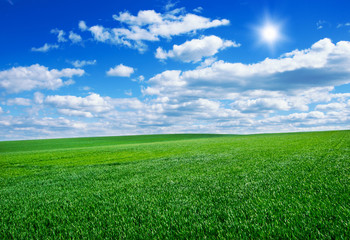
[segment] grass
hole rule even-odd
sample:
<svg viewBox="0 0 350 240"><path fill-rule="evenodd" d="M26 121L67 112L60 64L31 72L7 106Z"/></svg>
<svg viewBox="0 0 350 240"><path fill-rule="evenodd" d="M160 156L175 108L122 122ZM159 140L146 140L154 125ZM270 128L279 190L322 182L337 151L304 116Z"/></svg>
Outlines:
<svg viewBox="0 0 350 240"><path fill-rule="evenodd" d="M27 141L0 142L0 239L62 239L79 238L98 239L102 238L125 239L281 239L289 238L302 239L350 239L350 131L278 134L240 136L226 135L165 135L64 139Z"/></svg>

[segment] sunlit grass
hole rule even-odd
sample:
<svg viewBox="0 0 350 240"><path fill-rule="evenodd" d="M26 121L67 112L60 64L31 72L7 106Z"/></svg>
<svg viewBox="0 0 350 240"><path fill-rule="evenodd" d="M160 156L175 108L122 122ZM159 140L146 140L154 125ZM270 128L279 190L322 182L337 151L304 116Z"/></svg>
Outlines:
<svg viewBox="0 0 350 240"><path fill-rule="evenodd" d="M281 238L305 238L348 239L350 234L350 131L256 135L245 136L213 135L168 135L67 139L11 142L0 142L0 239L91 238L169 239L210 238L242 239Z"/></svg>

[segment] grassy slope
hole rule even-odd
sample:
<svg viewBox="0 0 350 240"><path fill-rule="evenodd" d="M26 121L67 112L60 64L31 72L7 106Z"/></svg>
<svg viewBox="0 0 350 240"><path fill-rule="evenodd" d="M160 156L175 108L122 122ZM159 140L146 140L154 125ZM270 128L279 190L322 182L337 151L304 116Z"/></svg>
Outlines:
<svg viewBox="0 0 350 240"><path fill-rule="evenodd" d="M0 239L15 238L68 238L79 236L91 238L201 238L345 238L350 238L350 131L257 135L245 136L200 135L168 135L50 140L10 142L0 142Z"/></svg>

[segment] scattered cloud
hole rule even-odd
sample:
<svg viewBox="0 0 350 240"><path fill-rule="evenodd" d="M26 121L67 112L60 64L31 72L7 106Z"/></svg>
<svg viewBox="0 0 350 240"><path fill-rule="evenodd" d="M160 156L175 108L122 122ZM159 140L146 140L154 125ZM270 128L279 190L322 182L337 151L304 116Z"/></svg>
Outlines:
<svg viewBox="0 0 350 240"><path fill-rule="evenodd" d="M203 9L202 7L198 7L192 10L197 13L202 13Z"/></svg>
<svg viewBox="0 0 350 240"><path fill-rule="evenodd" d="M139 82L143 82L145 78L143 77L145 76L141 75L138 77Z"/></svg>
<svg viewBox="0 0 350 240"><path fill-rule="evenodd" d="M156 75L147 82L151 85L144 90L145 94L165 95L180 93L200 96L209 94L216 97L227 97L232 93L259 89L264 90L293 92L301 90L306 90L315 87L335 86L348 83L350 82L350 71L347 66L350 64L350 42L344 41L333 44L330 39L325 38L313 44L311 48L304 50L297 50L283 55L279 58L273 59L268 58L263 61L254 64L230 63L222 61L218 61L207 67L188 71L168 70Z"/></svg>
<svg viewBox="0 0 350 240"><path fill-rule="evenodd" d="M350 104L349 100L346 104L346 102L334 102L327 104L320 104L315 107L316 110L325 111L335 111L344 110L345 108L349 108L350 111Z"/></svg>
<svg viewBox="0 0 350 240"><path fill-rule="evenodd" d="M205 57L209 57L215 55L220 50L222 50L228 47L238 47L241 45L229 40L223 40L216 36L212 35L210 36L203 36L199 39L193 39L184 43L180 45L174 45L172 50L165 51L159 46L157 50L155 56L156 58L164 60L168 58L173 58L185 62L196 62L200 61Z"/></svg>
<svg viewBox="0 0 350 240"><path fill-rule="evenodd" d="M125 95L130 96L132 96L132 90L130 89L128 90L126 90L124 91Z"/></svg>
<svg viewBox="0 0 350 240"><path fill-rule="evenodd" d="M7 93L17 93L25 91L30 91L36 89L44 89L55 90L63 86L71 84L75 82L71 79L74 76L82 76L85 70L79 69L66 68L61 70L53 69L49 70L47 67L35 64L28 67L14 67L10 69L6 70L0 71L0 89L4 89ZM69 79L63 82L62 78L67 78Z"/></svg>
<svg viewBox="0 0 350 240"><path fill-rule="evenodd" d="M53 29L52 28L51 33L56 34L57 34L57 41L60 42L67 42L67 39L64 37L66 33L62 30L60 30L56 28L57 29Z"/></svg>
<svg viewBox="0 0 350 240"><path fill-rule="evenodd" d="M88 86L83 86L85 87L80 88L80 90L87 91L93 90L92 89L92 88Z"/></svg>
<svg viewBox="0 0 350 240"><path fill-rule="evenodd" d="M70 31L69 35L69 39L73 42L71 43L77 43L82 41L82 37L79 35L71 31Z"/></svg>
<svg viewBox="0 0 350 240"><path fill-rule="evenodd" d="M208 58L207 58L203 61L201 63L199 67L197 67L197 69L204 68L211 66L213 63L217 61L217 58L215 57L210 57Z"/></svg>
<svg viewBox="0 0 350 240"><path fill-rule="evenodd" d="M61 113L65 115L72 116L93 117L93 114L96 113L106 112L111 110L115 107L109 102L109 97L106 98L102 97L98 94L93 93L85 97L80 97L68 95L64 96L59 95L47 96L45 99L45 103L55 107Z"/></svg>
<svg viewBox="0 0 350 240"><path fill-rule="evenodd" d="M168 1L164 8L167 12L168 11L173 8L175 7L178 2L176 2Z"/></svg>
<svg viewBox="0 0 350 240"><path fill-rule="evenodd" d="M97 61L95 60L77 60L73 61L69 61L69 63L71 63L74 67L79 68L89 65L95 65Z"/></svg>
<svg viewBox="0 0 350 240"><path fill-rule="evenodd" d="M111 39L111 33L103 27L101 26L95 25L97 26L90 27L89 30L93 35L95 40L101 42L105 42L110 39Z"/></svg>
<svg viewBox="0 0 350 240"><path fill-rule="evenodd" d="M88 28L85 22L86 21L80 21L78 25L80 30L82 31L86 31Z"/></svg>
<svg viewBox="0 0 350 240"><path fill-rule="evenodd" d="M110 76L128 77L130 77L130 75L134 73L134 68L126 66L122 64L120 64L114 67L115 68L111 68L109 69L111 70L107 71L107 75Z"/></svg>
<svg viewBox="0 0 350 240"><path fill-rule="evenodd" d="M350 22L346 22L348 23L341 23L337 25L337 28L345 27L349 27L350 26Z"/></svg>
<svg viewBox="0 0 350 240"><path fill-rule="evenodd" d="M33 47L32 46L31 51L36 52L47 52L52 49L57 49L60 47L56 44L49 44L45 43L42 47L37 48Z"/></svg>
<svg viewBox="0 0 350 240"><path fill-rule="evenodd" d="M44 96L45 98L44 94L43 94L40 92L35 92L34 95L34 102L37 104L42 104L44 101Z"/></svg>
<svg viewBox="0 0 350 240"><path fill-rule="evenodd" d="M15 105L26 106L30 106L31 104L31 100L26 98L21 98L17 97L19 98L12 98L7 100L7 105Z"/></svg>
<svg viewBox="0 0 350 240"><path fill-rule="evenodd" d="M96 41L118 45L123 45L131 48L135 48L141 51L145 51L147 47L143 41L159 41L161 37L168 39L174 36L192 33L201 30L227 25L229 24L229 20L225 19L220 20L218 19L212 20L195 14L185 13L183 8L165 12L164 14L158 13L153 10L147 10L139 11L137 15L132 15L126 11L113 15L114 20L118 21L126 27L118 28L108 28L101 25L96 25L88 27L84 21L79 21L79 27L83 32L88 30Z"/></svg>
<svg viewBox="0 0 350 240"><path fill-rule="evenodd" d="M317 29L319 30L324 28L325 27L331 27L331 23L330 23L327 21L323 20L319 20L316 24Z"/></svg>

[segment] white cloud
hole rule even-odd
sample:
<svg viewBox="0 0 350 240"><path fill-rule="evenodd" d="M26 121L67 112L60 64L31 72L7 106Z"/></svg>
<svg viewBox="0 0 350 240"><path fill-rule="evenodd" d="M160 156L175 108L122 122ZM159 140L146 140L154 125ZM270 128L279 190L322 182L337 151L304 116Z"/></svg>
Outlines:
<svg viewBox="0 0 350 240"><path fill-rule="evenodd" d="M96 41L105 42L108 40L110 40L112 36L108 29L106 29L102 26L100 26L96 25L89 28L89 31L93 34L94 38Z"/></svg>
<svg viewBox="0 0 350 240"><path fill-rule="evenodd" d="M163 21L162 17L160 13L157 13L153 10L146 10L142 11L139 11L137 16L132 15L128 12L120 12L119 15L113 15L113 18L118 21L131 25L144 26L144 25L153 24L159 24Z"/></svg>
<svg viewBox="0 0 350 240"><path fill-rule="evenodd" d="M38 47L38 48L33 47L32 46L31 51L36 52L47 52L52 49L57 49L60 47L56 44L49 44L45 43L42 47Z"/></svg>
<svg viewBox="0 0 350 240"><path fill-rule="evenodd" d="M84 70L80 69L76 69L68 68L60 70L54 69L50 70L46 67L38 64L35 64L28 67L14 67L8 70L0 71L0 88L5 90L9 93L16 93L38 89L45 89L54 90L59 88L65 85L69 85L74 82L70 79L74 76L81 76L84 74ZM62 78L70 78L66 81L63 81Z"/></svg>
<svg viewBox="0 0 350 240"><path fill-rule="evenodd" d="M65 42L68 40L64 38L66 37L64 37L66 33L62 30L60 30L56 28L57 29L53 29L52 28L51 33L56 34L57 34L57 38L58 42Z"/></svg>
<svg viewBox="0 0 350 240"><path fill-rule="evenodd" d="M84 21L80 21L79 26L82 31L89 30L96 41L119 45L124 45L131 48L135 48L143 51L147 48L143 41L159 41L160 37L169 39L173 36L191 33L193 33L197 31L230 24L226 18L221 20L217 19L214 20L193 14L185 14L183 9L174 9L163 14L155 12L154 10L149 10L139 11L136 16L132 15L128 11L121 12L117 15L113 15L113 18L121 23L126 25L126 27L118 28L108 28L98 25L87 27Z"/></svg>
<svg viewBox="0 0 350 240"><path fill-rule="evenodd" d="M143 82L145 78L144 77L143 75L140 75L138 78L139 81L142 82Z"/></svg>
<svg viewBox="0 0 350 240"><path fill-rule="evenodd" d="M107 71L107 75L110 76L128 77L130 77L130 75L134 73L134 68L126 66L122 64L120 64L114 67L115 68L111 68L109 69L111 70Z"/></svg>
<svg viewBox="0 0 350 240"><path fill-rule="evenodd" d="M316 24L316 26L318 30L324 28L324 25L328 23L327 22L323 20L319 20Z"/></svg>
<svg viewBox="0 0 350 240"><path fill-rule="evenodd" d="M130 97L117 99L89 92L89 96L55 95L45 97L40 91L33 94L32 106L39 105L41 114L25 116L10 116L6 114L0 115L0 131L5 133L2 138L16 138L16 136L31 138L35 136L81 136L184 132L253 133L264 132L303 131L337 129L350 129L350 93L336 93L336 86L350 82L350 42L344 41L333 44L328 38L317 42L308 49L292 51L274 59L267 59L253 64L229 63L209 58L205 64L192 70L185 71L169 70L156 75L141 85L144 96L142 100ZM54 118L42 117L52 114L52 110L67 117ZM4 72L4 70L0 74L0 85L3 89ZM41 74L47 76L47 69ZM55 70L64 74L63 70ZM23 85L19 81L15 85ZM125 95L133 92L125 91ZM74 120L78 116L79 121Z"/></svg>
<svg viewBox="0 0 350 240"><path fill-rule="evenodd" d="M80 90L87 91L93 90L92 89L92 88L88 86L83 86L85 87L80 88Z"/></svg>
<svg viewBox="0 0 350 240"><path fill-rule="evenodd" d="M187 14L175 18L174 20L169 18L164 20L161 24L154 24L149 26L149 31L154 34L162 37L169 38L172 36L193 32L197 30L206 29L225 25L229 25L229 20L225 19L221 20L216 20L218 19L212 21L208 18L203 17L193 14Z"/></svg>
<svg viewBox="0 0 350 240"><path fill-rule="evenodd" d="M114 107L110 102L109 98L102 97L98 94L93 93L85 97L80 97L68 95L64 96L59 95L47 96L44 102L59 109L58 111L63 114L70 116L80 116L91 117L94 115L91 113L100 113L109 111L113 109Z"/></svg>
<svg viewBox="0 0 350 240"><path fill-rule="evenodd" d="M346 22L348 23L341 23L337 25L337 28L346 27L350 26L350 22Z"/></svg>
<svg viewBox="0 0 350 240"><path fill-rule="evenodd" d="M94 115L90 112L83 111L71 109L57 109L58 113L68 116L83 117L88 118L92 118L93 116Z"/></svg>
<svg viewBox="0 0 350 240"><path fill-rule="evenodd" d="M132 90L130 89L128 90L126 90L124 91L125 95L130 96L132 96Z"/></svg>
<svg viewBox="0 0 350 240"><path fill-rule="evenodd" d="M79 68L89 65L94 65L96 64L96 60L76 60L74 61L69 62L74 66L74 67Z"/></svg>
<svg viewBox="0 0 350 240"><path fill-rule="evenodd" d="M80 21L78 25L80 30L82 31L86 31L88 28L85 22L86 21Z"/></svg>
<svg viewBox="0 0 350 240"><path fill-rule="evenodd" d="M268 58L263 61L254 64L230 63L218 61L207 67L183 72L179 71L166 71L157 75L149 80L150 86L144 90L145 95L150 92L162 94L188 93L193 94L197 92L198 96L209 93L212 96L223 98L231 93L257 89L277 91L285 91L290 92L310 89L314 87L331 86L335 86L348 83L350 82L350 70L348 67L350 64L350 42L344 41L334 44L328 39L322 39L314 44L308 49L301 51L297 50L283 55L279 58L273 59Z"/></svg>
<svg viewBox="0 0 350 240"><path fill-rule="evenodd" d="M176 2L172 2L169 0L165 6L164 8L167 12L168 11L172 8L176 6L175 5L178 3Z"/></svg>
<svg viewBox="0 0 350 240"><path fill-rule="evenodd" d="M44 94L43 94L40 92L35 92L34 95L34 102L38 104L42 104L44 100Z"/></svg>
<svg viewBox="0 0 350 240"><path fill-rule="evenodd" d="M290 109L291 107L285 99L271 98L259 98L257 99L239 100L230 105L235 109L237 109L243 112L253 112L257 113L262 112L272 112L276 110L281 110L286 111Z"/></svg>
<svg viewBox="0 0 350 240"><path fill-rule="evenodd" d="M192 10L197 13L202 13L203 9L202 7L198 7Z"/></svg>
<svg viewBox="0 0 350 240"><path fill-rule="evenodd" d="M31 104L31 100L26 98L12 98L7 100L7 105L15 105L26 106L30 106Z"/></svg>
<svg viewBox="0 0 350 240"><path fill-rule="evenodd" d="M350 107L350 105L346 103L342 102L331 102L333 103L325 104L320 104L315 107L316 110L327 111L336 111L343 110L348 107Z"/></svg>
<svg viewBox="0 0 350 240"><path fill-rule="evenodd" d="M231 41L227 40L223 40L216 36L212 35L210 36L203 36L199 39L194 39L186 42L180 45L174 45L172 50L167 51L169 52L164 51L161 47L158 48L155 55L156 58L161 59L174 58L186 62L196 62L200 61L205 57L213 56L220 50L222 50L228 47L238 47L241 45Z"/></svg>
<svg viewBox="0 0 350 240"><path fill-rule="evenodd" d="M0 114L4 113L3 112L3 110L1 106L0 108Z"/></svg>
<svg viewBox="0 0 350 240"><path fill-rule="evenodd" d="M73 42L71 43L77 43L82 41L82 37L79 35L71 31L70 31L69 35L69 39Z"/></svg>

